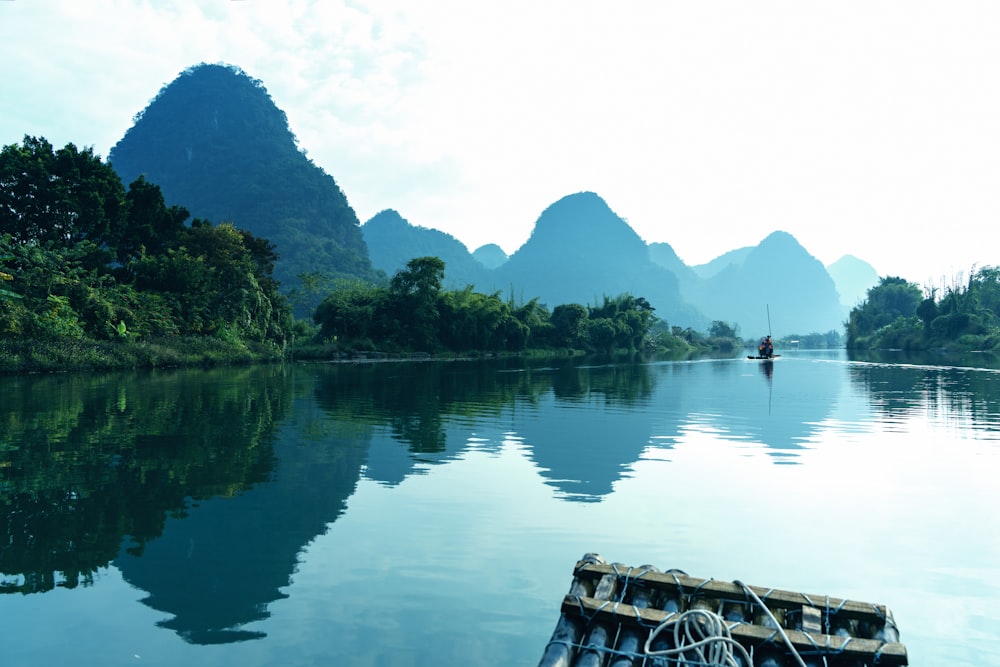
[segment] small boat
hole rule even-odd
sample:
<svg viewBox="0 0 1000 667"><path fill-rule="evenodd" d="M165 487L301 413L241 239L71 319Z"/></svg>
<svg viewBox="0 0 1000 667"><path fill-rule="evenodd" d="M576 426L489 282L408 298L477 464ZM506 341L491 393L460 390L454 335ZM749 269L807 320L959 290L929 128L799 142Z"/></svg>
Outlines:
<svg viewBox="0 0 1000 667"><path fill-rule="evenodd" d="M782 356L779 354L775 354L768 356L760 356L748 355L747 358L751 360L757 360L767 362L774 361Z"/></svg>
<svg viewBox="0 0 1000 667"><path fill-rule="evenodd" d="M586 554L574 567L572 584L561 605L559 619L538 667L577 667L601 665L612 667L706 665L797 667L804 665L875 665L893 667L908 665L908 655L890 610L885 605L718 580L694 577L674 568L662 571L651 565L632 566L606 562L599 554Z"/></svg>

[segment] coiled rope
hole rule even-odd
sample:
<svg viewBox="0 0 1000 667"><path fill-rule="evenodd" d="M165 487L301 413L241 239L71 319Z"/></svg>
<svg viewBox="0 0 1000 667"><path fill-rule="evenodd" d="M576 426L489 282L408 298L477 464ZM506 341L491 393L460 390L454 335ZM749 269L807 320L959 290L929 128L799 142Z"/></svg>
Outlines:
<svg viewBox="0 0 1000 667"><path fill-rule="evenodd" d="M722 618L709 610L695 609L670 617L659 624L649 635L644 648L647 655L673 658L678 665L706 665L732 667L741 667L734 654L735 648L744 660L743 665L752 665L752 660L744 648L731 637L729 630ZM673 649L652 650L653 641L661 634L671 629L673 633Z"/></svg>
<svg viewBox="0 0 1000 667"><path fill-rule="evenodd" d="M743 646L733 639L724 619L714 612L704 609L693 609L677 615L671 615L650 632L644 647L646 655L667 657L679 665L691 665L727 667L742 667L737 657L743 660L742 665L753 665L752 659ZM774 616L761 599L746 585L737 579L736 584L762 609L800 667L807 667L804 661ZM673 648L653 650L652 645L661 634L671 630L673 637Z"/></svg>

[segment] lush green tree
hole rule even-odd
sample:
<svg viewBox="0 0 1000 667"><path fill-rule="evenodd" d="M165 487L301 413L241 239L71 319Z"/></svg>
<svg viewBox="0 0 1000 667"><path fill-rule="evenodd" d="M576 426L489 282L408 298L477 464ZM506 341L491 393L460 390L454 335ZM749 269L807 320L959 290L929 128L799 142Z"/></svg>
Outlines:
<svg viewBox="0 0 1000 667"><path fill-rule="evenodd" d="M125 223L125 190L118 175L89 148L81 150L71 143L56 151L46 139L26 136L22 145L9 145L0 150L0 234L9 234L15 243L47 243L71 244L87 240L99 246L105 245L111 237L119 235Z"/></svg>
<svg viewBox="0 0 1000 667"><path fill-rule="evenodd" d="M709 336L715 338L729 338L736 339L738 336L737 331L737 327L729 323L722 321L716 320L711 322L708 332Z"/></svg>
<svg viewBox="0 0 1000 667"><path fill-rule="evenodd" d="M0 300L7 300L21 298L19 294L0 287ZM13 275L0 270L0 281L13 281L14 277ZM0 264L9 260L13 259L13 255L7 254L0 254ZM6 242L9 246L9 237Z"/></svg>
<svg viewBox="0 0 1000 667"><path fill-rule="evenodd" d="M143 251L155 255L174 245L184 228L184 223L189 216L188 211L180 206L167 206L159 186L147 181L144 176L140 177L130 185L126 197L126 225L111 239L118 262L124 265Z"/></svg>
<svg viewBox="0 0 1000 667"><path fill-rule="evenodd" d="M634 351L640 349L652 323L655 319L654 309L644 297L636 297L626 293L613 298L605 296L601 305L589 308L588 316L591 322L606 319L610 320L613 330L612 347ZM598 342L592 338L591 340L600 350L606 350L605 342ZM601 336L607 335L603 325L599 330ZM594 333L592 326L589 330Z"/></svg>
<svg viewBox="0 0 1000 667"><path fill-rule="evenodd" d="M619 331L614 322L611 318L603 317L597 318L589 318L587 321L587 332L588 338L593 347L598 351L605 354L609 354L613 352Z"/></svg>
<svg viewBox="0 0 1000 667"><path fill-rule="evenodd" d="M916 316L924 323L925 328L929 329L932 322L937 316L937 306L934 297L930 296L921 301L916 310Z"/></svg>
<svg viewBox="0 0 1000 667"><path fill-rule="evenodd" d="M588 313L586 308L579 304L562 304L557 306L552 310L551 320L553 331L552 337L556 346L583 350L586 346Z"/></svg>
<svg viewBox="0 0 1000 667"><path fill-rule="evenodd" d="M514 318L507 303L500 298L499 293L488 295L474 292L469 285L464 290L444 292L439 301L439 316L441 327L440 342L449 349L460 351L475 350L507 350L509 334L514 326Z"/></svg>
<svg viewBox="0 0 1000 667"><path fill-rule="evenodd" d="M184 333L207 334L256 340L280 340L289 314L284 298L277 291L277 285L270 278L266 247L259 245L253 237L227 223L214 226L205 221L195 220L191 227L181 232L178 239L179 246L159 255L144 253L133 264L138 289L167 294L181 321Z"/></svg>
<svg viewBox="0 0 1000 667"><path fill-rule="evenodd" d="M985 326L1000 326L1000 268L988 266L975 271L970 278L966 296L969 301L967 309L970 313L974 313Z"/></svg>
<svg viewBox="0 0 1000 667"><path fill-rule="evenodd" d="M898 277L882 277L878 285L868 289L866 301L852 310L847 323L848 347L855 347L863 339L869 338L881 328L887 326L898 318L909 318L916 315L918 307L923 300L922 292L918 286Z"/></svg>
<svg viewBox="0 0 1000 667"><path fill-rule="evenodd" d="M409 261L404 269L397 272L391 279L389 289L391 317L398 326L394 327L400 332L403 344L428 351L436 347L439 323L438 298L442 288L445 266L443 261L436 257L419 257Z"/></svg>
<svg viewBox="0 0 1000 667"><path fill-rule="evenodd" d="M519 306L514 306L513 296L508 303L511 309L514 319L523 325L523 331L524 339L522 344L515 345L515 349L520 349L536 343L543 346L548 344L554 330L549 312L545 306L540 303L537 297Z"/></svg>
<svg viewBox="0 0 1000 667"><path fill-rule="evenodd" d="M385 336L388 332L380 328L379 323L385 318L389 294L386 288L378 287L357 279L341 279L334 281L332 290L316 309L313 320L320 326L319 337L324 340L344 341L345 343Z"/></svg>

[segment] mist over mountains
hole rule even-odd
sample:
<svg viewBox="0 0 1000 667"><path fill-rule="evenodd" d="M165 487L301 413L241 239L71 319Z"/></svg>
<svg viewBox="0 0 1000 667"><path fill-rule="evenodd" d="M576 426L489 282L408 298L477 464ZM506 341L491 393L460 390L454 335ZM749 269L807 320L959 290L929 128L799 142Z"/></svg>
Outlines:
<svg viewBox="0 0 1000 667"><path fill-rule="evenodd" d="M672 325L704 331L713 319L736 324L744 337L767 333L769 310L774 335L840 330L851 305L879 280L873 269L858 258L844 258L827 269L786 232L774 231L754 245L727 252L706 265L686 267L667 242L647 243L595 192L568 193L540 213L529 239L509 257L493 243L472 252L450 234L409 224L404 213L385 209L362 225L333 177L309 160L298 146L284 113L274 104L262 83L233 66L201 64L188 69L162 88L108 155L110 162L126 184L141 175L160 186L168 203L185 207L194 217L217 223L228 221L274 243L279 256L274 275L287 290L295 287L302 273L376 281L401 269L411 258L432 255L446 262L445 286L451 289L473 288L524 302L535 298L551 308L564 303L596 304L625 292L648 299L659 317Z"/></svg>

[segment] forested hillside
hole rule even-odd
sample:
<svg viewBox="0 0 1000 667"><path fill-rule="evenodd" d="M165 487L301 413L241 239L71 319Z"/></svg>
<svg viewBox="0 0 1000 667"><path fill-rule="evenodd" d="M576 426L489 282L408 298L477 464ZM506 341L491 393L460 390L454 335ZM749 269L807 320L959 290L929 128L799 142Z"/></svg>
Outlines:
<svg viewBox="0 0 1000 667"><path fill-rule="evenodd" d="M6 286L0 293L0 371L62 370L174 365L274 359L286 356L288 344L298 333L301 350L311 350L321 358L362 352L433 353L523 352L530 347L604 353L670 350L688 353L704 339L691 330L666 331L645 298L624 293L587 306L570 302L550 309L536 299L518 300L475 291L472 286L444 290L445 261L433 256L411 260L385 284L342 278L327 283L321 306L311 315L318 327L294 319L273 273L276 256L271 243L233 225L190 218L187 209L166 203L159 186L140 176L126 188L111 166L88 149L81 150L70 144L57 150L44 139L25 137L23 144L4 146L0 155L0 278Z"/></svg>
<svg viewBox="0 0 1000 667"><path fill-rule="evenodd" d="M137 115L134 124L110 152L109 161L126 184L141 175L160 186L167 204L183 205L195 217L229 223L273 242L277 255L274 276L287 289L295 288L299 274L318 273L330 278L353 277L371 281L381 278L372 267L357 217L335 180L307 158L297 145L284 113L275 105L262 83L233 66L200 64L185 71L161 90L145 109Z"/></svg>
<svg viewBox="0 0 1000 667"><path fill-rule="evenodd" d="M196 218L187 226L188 210L166 204L159 187L140 177L125 188L115 171L89 149L79 150L72 144L56 150L43 138L26 137L22 145L5 146L0 153L0 255L8 288L0 297L0 343L27 342L11 355L38 353L38 343L52 342L51 350L65 352L70 341L149 340L166 337L209 336L238 346L252 344L278 349L284 344L290 320L289 309L272 275L275 258L272 244L230 224L215 224Z"/></svg>

